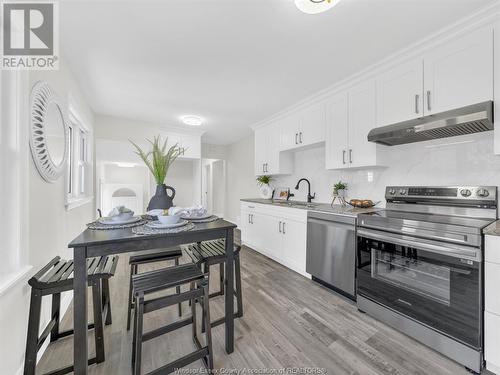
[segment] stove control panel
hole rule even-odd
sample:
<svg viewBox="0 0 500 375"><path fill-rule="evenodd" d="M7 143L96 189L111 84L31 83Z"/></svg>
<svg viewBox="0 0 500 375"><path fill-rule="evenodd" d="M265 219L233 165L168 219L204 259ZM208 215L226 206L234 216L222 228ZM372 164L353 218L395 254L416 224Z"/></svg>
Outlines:
<svg viewBox="0 0 500 375"><path fill-rule="evenodd" d="M451 201L455 200L464 201L478 201L492 203L496 204L497 194L497 187L493 186L449 186L445 187L411 186L387 186L385 196L387 201L403 201L414 202L439 200L442 201Z"/></svg>

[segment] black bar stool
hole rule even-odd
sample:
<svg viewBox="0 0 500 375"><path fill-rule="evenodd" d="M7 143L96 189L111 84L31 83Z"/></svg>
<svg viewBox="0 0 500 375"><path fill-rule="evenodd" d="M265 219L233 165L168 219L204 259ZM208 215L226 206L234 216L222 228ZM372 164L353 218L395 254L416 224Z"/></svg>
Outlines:
<svg viewBox="0 0 500 375"><path fill-rule="evenodd" d="M145 251L140 251L131 253L129 261L130 269L129 298L128 300L129 308L127 312L127 330L130 330L131 312L134 307L134 302L132 296L132 276L138 274L138 266L141 264L147 264L157 262L174 260L175 266L179 265L179 258L181 258L183 254L180 247L171 247L173 248L160 249L156 249ZM178 305L178 312L179 316L182 316L182 306L180 302ZM177 288L177 293L180 293L180 285Z"/></svg>
<svg viewBox="0 0 500 375"><path fill-rule="evenodd" d="M192 325L193 340L197 350L185 356L155 370L149 374L168 374L193 362L202 359L207 369L213 370L213 362L212 341L210 323L208 281L208 276L202 273L200 268L191 263L135 275L132 280L134 299L134 318L133 341L132 364L135 375L139 375L141 370L142 343L190 324ZM145 333L143 331L143 324L144 314L176 304L184 301L191 301L191 316ZM202 347L197 337L196 320L196 300L202 301L203 313L202 321L206 321L206 345ZM190 284L190 291L145 300L146 295L183 285Z"/></svg>
<svg viewBox="0 0 500 375"><path fill-rule="evenodd" d="M218 292L210 294L210 298L225 294L225 277L224 268L227 261L225 250L225 240L221 239L219 240L207 241L199 243L196 243L185 246L185 250L195 264L197 264L203 272L210 274L210 266L219 264L220 269L220 288ZM237 311L234 316L238 318L243 316L242 288L241 283L240 255L241 246L237 245L234 245L234 255L235 289L233 292L237 299ZM224 323L224 318L219 319L211 322L211 326L214 327ZM206 328L202 325L202 332Z"/></svg>
<svg viewBox="0 0 500 375"><path fill-rule="evenodd" d="M57 256L31 278L28 282L32 289L31 296L26 347L24 371L24 375L35 375L37 353L50 333L52 342L74 334L73 330L60 332L59 328L60 318L60 298L62 292L73 290L73 260L66 261ZM105 361L103 326L103 320L107 326L111 323L111 307L109 289L109 278L113 276L117 266L118 256L105 256L87 259L88 283L92 288L94 323L88 325L88 329L95 329L95 335L96 357L88 360L88 365ZM52 295L52 318L39 337L38 337L41 313L42 296ZM50 374L65 374L73 371L73 365L50 372Z"/></svg>

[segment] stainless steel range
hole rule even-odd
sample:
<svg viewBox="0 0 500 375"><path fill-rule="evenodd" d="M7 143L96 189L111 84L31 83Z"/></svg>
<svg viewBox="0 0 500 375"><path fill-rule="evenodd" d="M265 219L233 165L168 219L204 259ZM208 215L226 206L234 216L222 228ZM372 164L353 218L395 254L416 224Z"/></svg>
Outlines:
<svg viewBox="0 0 500 375"><path fill-rule="evenodd" d="M497 188L489 186L431 187L389 186L386 190L386 210L358 215L357 246L357 298L358 308L429 346L476 372L481 370L483 362L483 242L482 229L497 218Z"/></svg>

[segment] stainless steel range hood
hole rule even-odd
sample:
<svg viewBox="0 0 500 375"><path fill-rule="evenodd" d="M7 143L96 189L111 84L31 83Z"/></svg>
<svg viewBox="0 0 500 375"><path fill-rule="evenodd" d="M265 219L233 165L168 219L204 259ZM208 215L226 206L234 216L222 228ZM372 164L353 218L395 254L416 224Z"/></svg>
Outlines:
<svg viewBox="0 0 500 375"><path fill-rule="evenodd" d="M485 102L464 107L417 119L411 120L373 129L368 133L368 141L374 142L390 146L456 136L492 130L494 129L493 114L493 101Z"/></svg>

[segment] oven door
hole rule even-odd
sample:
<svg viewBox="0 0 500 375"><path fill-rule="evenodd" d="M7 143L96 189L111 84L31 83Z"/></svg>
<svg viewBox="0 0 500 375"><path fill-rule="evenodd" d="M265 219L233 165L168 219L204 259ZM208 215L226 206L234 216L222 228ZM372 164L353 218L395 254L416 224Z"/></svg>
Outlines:
<svg viewBox="0 0 500 375"><path fill-rule="evenodd" d="M357 293L363 296L388 307L436 330L477 349L482 348L482 300L481 285L482 281L481 250L477 248L450 244L391 233L360 228L357 234Z"/></svg>

